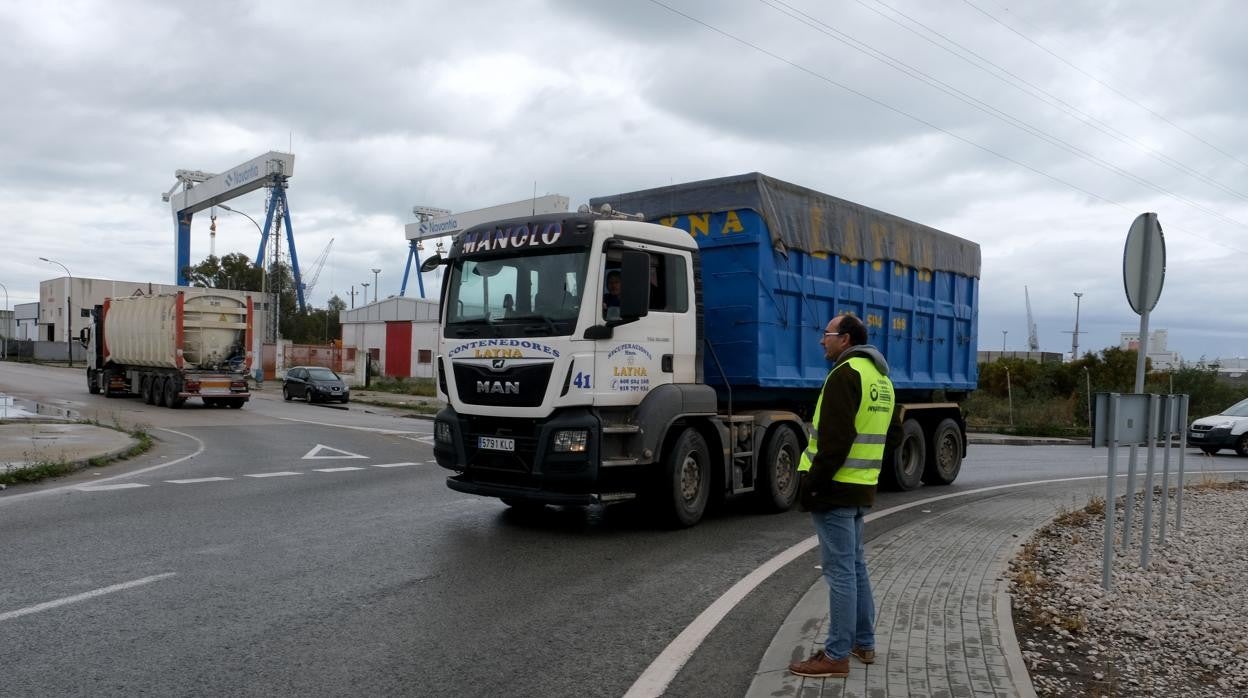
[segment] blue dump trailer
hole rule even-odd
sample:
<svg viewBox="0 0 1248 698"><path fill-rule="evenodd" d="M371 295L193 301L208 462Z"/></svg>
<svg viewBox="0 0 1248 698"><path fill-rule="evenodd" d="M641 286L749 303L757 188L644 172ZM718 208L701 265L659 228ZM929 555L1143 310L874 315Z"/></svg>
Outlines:
<svg viewBox="0 0 1248 698"><path fill-rule="evenodd" d="M611 206L616 212L639 213L648 221L683 229L698 243L701 263L701 293L707 351L704 356L704 380L745 403L774 401L779 391L793 389L813 407L808 391L820 389L829 368L819 344L825 324L838 313L849 312L861 318L868 328L870 340L889 360L892 380L903 400L931 401L937 390L956 402L977 386L977 329L980 250L977 244L921 224L756 173L591 199L591 207Z"/></svg>
<svg viewBox="0 0 1248 698"><path fill-rule="evenodd" d="M958 404L976 385L977 304L980 252L977 244L932 228L770 177L754 173L596 198L578 214L550 214L478 225L457 236L447 257L428 260L425 271L446 264L436 365L438 390L448 406L435 417L435 458L453 473L446 482L457 491L499 498L510 506L581 505L643 498L676 526L697 523L711 498L752 494L768 508L790 508L797 494L797 467L816 399L829 368L820 343L825 325L840 312L862 317L871 341L887 356L904 418L900 445L886 454L881 483L899 490L954 482L966 451L965 423Z"/></svg>

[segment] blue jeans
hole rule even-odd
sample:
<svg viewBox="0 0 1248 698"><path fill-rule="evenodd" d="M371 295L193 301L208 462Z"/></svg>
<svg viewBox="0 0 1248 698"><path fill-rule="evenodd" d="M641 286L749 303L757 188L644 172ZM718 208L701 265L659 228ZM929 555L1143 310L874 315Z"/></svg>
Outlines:
<svg viewBox="0 0 1248 698"><path fill-rule="evenodd" d="M829 588L829 625L825 648L826 655L835 661L847 657L854 646L874 650L875 644L874 628L875 611L864 553L864 517L867 507L840 507L812 514L820 545L823 575Z"/></svg>

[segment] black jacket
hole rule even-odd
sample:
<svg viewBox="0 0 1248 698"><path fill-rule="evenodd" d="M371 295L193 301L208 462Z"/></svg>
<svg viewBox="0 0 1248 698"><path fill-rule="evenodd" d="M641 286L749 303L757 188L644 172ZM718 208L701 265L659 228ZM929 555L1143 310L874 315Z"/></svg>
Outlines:
<svg viewBox="0 0 1248 698"><path fill-rule="evenodd" d="M832 479L844 463L856 436L855 418L863 400L860 374L850 365L840 366L855 356L869 358L883 375L887 376L889 371L887 362L877 349L869 345L857 345L849 348L842 354L824 388L819 418L819 428L816 436L818 448L810 471L804 473L800 480L799 505L804 511L824 511L837 507L873 506L877 487L839 482ZM900 410L895 407L888 433L886 459L900 439Z"/></svg>

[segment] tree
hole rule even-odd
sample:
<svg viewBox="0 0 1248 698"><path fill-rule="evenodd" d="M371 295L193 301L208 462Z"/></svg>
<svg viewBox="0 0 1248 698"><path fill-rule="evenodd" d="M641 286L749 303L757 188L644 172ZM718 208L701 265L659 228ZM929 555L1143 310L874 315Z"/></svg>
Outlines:
<svg viewBox="0 0 1248 698"><path fill-rule="evenodd" d="M230 253L221 258L211 255L199 264L183 268L183 275L192 286L251 291L260 291L262 284L262 271L253 265L247 255L240 253Z"/></svg>

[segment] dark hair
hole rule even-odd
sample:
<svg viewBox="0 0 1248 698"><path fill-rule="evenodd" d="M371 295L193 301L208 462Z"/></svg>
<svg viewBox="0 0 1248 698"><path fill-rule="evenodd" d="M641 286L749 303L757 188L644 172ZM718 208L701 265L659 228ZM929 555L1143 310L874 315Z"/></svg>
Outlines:
<svg viewBox="0 0 1248 698"><path fill-rule="evenodd" d="M606 276L607 280L611 280L613 278L620 278L621 274L620 270L616 269L612 269L607 272Z"/></svg>
<svg viewBox="0 0 1248 698"><path fill-rule="evenodd" d="M840 316L837 328L838 332L848 335L850 340L851 345L863 345L868 343L868 337L866 327L860 319L852 315L844 314Z"/></svg>

